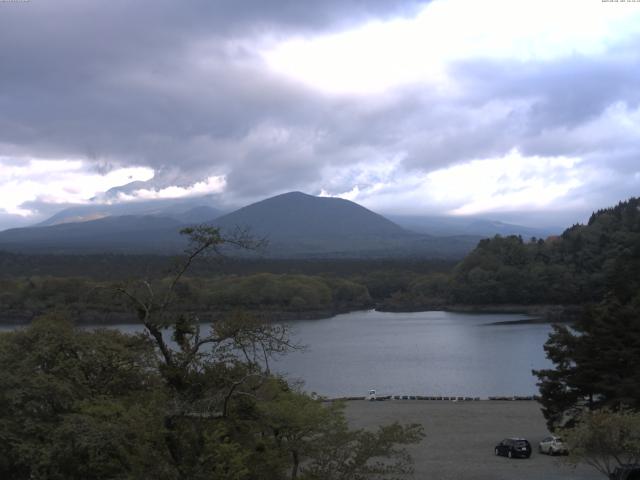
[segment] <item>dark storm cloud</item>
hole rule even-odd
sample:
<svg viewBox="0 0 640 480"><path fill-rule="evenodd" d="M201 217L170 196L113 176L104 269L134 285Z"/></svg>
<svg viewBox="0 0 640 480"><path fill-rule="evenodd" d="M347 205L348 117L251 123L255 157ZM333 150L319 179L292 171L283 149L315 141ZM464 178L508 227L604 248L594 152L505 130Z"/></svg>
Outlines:
<svg viewBox="0 0 640 480"><path fill-rule="evenodd" d="M165 164L159 157L175 155L182 150L181 143L185 140L189 148L202 134L215 138L239 138L266 118L294 116L302 109L313 110L309 97L304 98L289 85L276 84L252 64L250 54L233 42L256 33L283 35L287 32L320 31L377 16L398 15L414 11L418 2L360 1L311 2L291 1L272 2L254 1L180 2L170 1L128 2L116 0L108 2L31 2L21 5L1 5L0 28L4 47L1 54L0 94L2 143L26 146L30 152L51 155L77 154L91 158L115 156L124 161ZM188 170L192 159L175 157ZM193 163L199 163L203 160L196 154Z"/></svg>
<svg viewBox="0 0 640 480"><path fill-rule="evenodd" d="M351 190L358 176L348 171L351 166L401 156L400 169L407 174L427 172L472 159L500 156L517 147L524 155L580 156L595 166L606 163L616 172L636 173L639 160L637 138L615 133L615 127L597 123L613 108L637 109L640 98L637 41L631 42L606 55L535 62L488 61L460 62L448 70L461 92L442 94L427 85L408 86L389 94L372 97L327 97L267 71L253 48L260 38L282 39L292 34L319 34L345 28L365 21L415 13L421 1L206 1L178 2L173 0L86 2L64 0L53 2L0 3L0 157L85 158L100 172L122 165L151 166L157 173L150 186L189 185L212 175L225 175L227 182L226 201L238 203L297 188L315 193L326 186L319 181L326 169L345 167L345 175L327 180L335 194ZM31 207L49 211L43 203L32 202Z"/></svg>

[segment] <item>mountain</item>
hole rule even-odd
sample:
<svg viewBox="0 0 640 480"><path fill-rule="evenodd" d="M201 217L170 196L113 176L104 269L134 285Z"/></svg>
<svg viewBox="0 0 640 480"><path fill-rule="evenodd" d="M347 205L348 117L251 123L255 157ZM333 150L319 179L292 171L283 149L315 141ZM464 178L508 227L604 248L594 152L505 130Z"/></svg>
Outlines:
<svg viewBox="0 0 640 480"><path fill-rule="evenodd" d="M496 235L519 235L527 239L532 237L543 238L561 233L561 229L545 228L536 228L513 224L472 216L413 216L391 215L387 217L397 224L406 229L416 232L439 236L466 235L473 235L485 237L492 237Z"/></svg>
<svg viewBox="0 0 640 480"><path fill-rule="evenodd" d="M164 212L166 216L180 221L186 224L194 224L211 223L213 220L221 215L221 211L211 207L205 206L198 206L182 212L171 215L171 212Z"/></svg>
<svg viewBox="0 0 640 480"><path fill-rule="evenodd" d="M291 192L260 201L220 217L215 210L205 206L192 207L185 210L183 205L166 205L162 208L151 209L138 207L142 215L115 215L121 211L116 207L104 210L80 207L64 211L39 226L0 231L0 250L47 253L85 253L108 252L135 253L177 253L184 247L185 241L178 233L181 228L194 223L208 223L220 227L223 232L230 235L238 229L247 229L253 237L268 239L268 246L259 252L233 252L234 255L264 255L270 257L303 258L370 258L393 257L460 258L476 245L480 237L472 236L438 237L408 231L388 219L353 202L344 199L317 197L297 192Z"/></svg>
<svg viewBox="0 0 640 480"><path fill-rule="evenodd" d="M407 256L461 257L475 246L480 237L469 236L441 239L408 231L386 218L356 203L338 198L312 196L299 192L289 192L249 205L215 220L214 224L229 233L237 229L248 229L253 235L268 239L267 254L271 256L285 256L304 257L325 256L344 257L374 256L378 257Z"/></svg>
<svg viewBox="0 0 640 480"><path fill-rule="evenodd" d="M204 196L195 198L175 199L162 199L145 201L110 204L76 205L65 209L35 226L49 226L67 223L76 223L95 220L103 218L129 215L142 216L151 216L171 218L182 223L202 223L213 219L221 215L221 211L208 205L212 200Z"/></svg>
<svg viewBox="0 0 640 480"><path fill-rule="evenodd" d="M365 208L354 202L338 198L318 197L298 192L290 192L255 203L218 218L214 223L224 228L239 226L248 226L258 235L266 235L270 238L279 240L294 237L312 237L321 238L364 236L386 237L408 234L405 230L386 218Z"/></svg>
<svg viewBox="0 0 640 480"><path fill-rule="evenodd" d="M184 241L177 232L185 225L174 219L164 217L124 215L80 222L62 223L57 225L11 229L0 232L0 249L10 251L46 253L100 253L104 252L137 253L175 253L184 247Z"/></svg>

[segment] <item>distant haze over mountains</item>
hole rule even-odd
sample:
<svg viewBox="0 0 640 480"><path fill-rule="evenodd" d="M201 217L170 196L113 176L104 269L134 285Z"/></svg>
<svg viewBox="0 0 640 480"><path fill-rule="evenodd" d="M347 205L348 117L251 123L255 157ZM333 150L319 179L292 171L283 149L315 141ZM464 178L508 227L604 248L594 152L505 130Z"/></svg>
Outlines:
<svg viewBox="0 0 640 480"><path fill-rule="evenodd" d="M129 215L165 217L188 223L196 223L205 222L220 216L222 212L210 205L211 199L206 197L183 199L162 199L138 202L133 202L97 205L80 205L64 209L36 226L46 226L95 220L102 218Z"/></svg>
<svg viewBox="0 0 640 480"><path fill-rule="evenodd" d="M388 218L404 228L420 233L425 233L438 236L463 235L478 235L484 237L492 237L496 235L519 235L525 238L535 237L542 238L552 235L557 235L562 232L563 228L538 228L512 224L473 216L415 216L387 215Z"/></svg>
<svg viewBox="0 0 640 480"><path fill-rule="evenodd" d="M415 256L429 258L460 258L474 247L481 237L498 234L520 234L524 236L545 236L549 232L479 219L459 219L443 217L408 217L396 216L390 219L369 210L353 202L338 198L317 197L298 192L291 192L263 200L226 214L197 198L179 201L163 200L125 204L71 207L32 227L7 230L0 233L0 250L46 253L99 253L103 252L172 254L181 251L186 241L177 233L185 226L204 223L216 225L228 234L238 228L249 230L253 236L268 239L268 248L260 254L273 257L382 257Z"/></svg>

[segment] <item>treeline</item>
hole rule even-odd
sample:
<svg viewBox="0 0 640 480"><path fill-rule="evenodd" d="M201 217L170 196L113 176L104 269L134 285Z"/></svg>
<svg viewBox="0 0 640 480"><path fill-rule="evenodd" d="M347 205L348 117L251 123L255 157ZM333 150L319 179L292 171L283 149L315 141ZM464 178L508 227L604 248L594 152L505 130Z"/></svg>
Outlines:
<svg viewBox="0 0 640 480"><path fill-rule="evenodd" d="M577 424L589 425L589 417L585 412L603 409L621 412L623 416L627 410L640 412L640 371L637 367L640 359L640 199L631 199L615 207L594 213L586 226L575 226L565 232L560 240L550 250L567 269L567 282L577 282L576 299L588 304L581 315L570 326L556 325L545 346L545 351L555 367L534 372L538 377L543 411L550 428ZM624 433L622 437L638 436L637 430L634 434Z"/></svg>
<svg viewBox="0 0 640 480"><path fill-rule="evenodd" d="M624 296L637 292L640 267L640 199L633 198L614 207L594 212L587 225L575 225L564 232L561 236L525 242L521 237L498 237L480 242L477 248L454 269L450 285L450 299L455 303L486 304L517 303L522 304L546 303L565 304L583 304L602 300L607 292L614 290Z"/></svg>
<svg viewBox="0 0 640 480"><path fill-rule="evenodd" d="M267 258L211 257L201 259L190 271L190 276L215 277L222 275L249 275L261 273L312 275L325 275L343 277L369 274L373 272L402 272L416 274L451 271L457 260L431 259L419 257L414 258L356 259L351 258L281 259ZM109 253L84 255L80 254L67 255L61 254L23 254L0 251L0 278L9 278L39 276L70 277L82 277L97 280L119 280L142 276L154 278L165 276L170 273L171 267L181 260L176 256L124 254L113 254Z"/></svg>
<svg viewBox="0 0 640 480"><path fill-rule="evenodd" d="M383 305L388 299L418 287L432 277L440 279L453 268L454 263L438 260L283 260L254 260L202 258L190 271L179 287L173 308L201 313L205 316L236 309L253 310L277 319L282 314L317 317ZM131 320L131 316L115 293L120 285L144 287L139 278L146 279L152 288L159 289L170 277L179 259L170 257L111 255L81 256L39 256L0 254L0 261L6 266L0 279L0 321L26 323L36 316L54 310L61 310L79 322L118 322ZM86 264L90 271L78 276L78 268ZM134 269L139 269L138 275L134 275ZM25 265L21 272L19 264Z"/></svg>
<svg viewBox="0 0 640 480"><path fill-rule="evenodd" d="M240 308L267 312L304 313L315 312L315 316L373 307L390 310L418 310L460 305L474 306L493 305L581 305L600 301L612 289L628 295L637 290L640 267L640 226L639 199L631 199L614 207L594 212L587 225L576 225L566 230L561 236L526 240L518 236L497 237L480 241L476 249L457 265L439 260L224 260L204 259L190 271L190 276L181 284L175 308L201 312L227 311ZM6 268L0 281L0 318L27 320L40 313L62 307L71 312L95 313L106 312L113 317L123 310L113 295L114 286L130 283L126 279L136 271L152 285L161 285L168 276L175 261L167 257L110 255L78 257L54 256L37 257L3 254L0 260ZM82 276L65 276L64 272L73 271L86 264L91 268ZM67 261L72 262L66 271L63 265L56 275L46 275ZM16 276L18 262L25 265L21 275Z"/></svg>
<svg viewBox="0 0 640 480"><path fill-rule="evenodd" d="M574 225L559 236L542 239L533 238L526 240L519 236L496 237L480 241L477 247L449 272L437 271L417 274L409 272L387 276L373 274L355 277L356 281L367 286L372 297L382 308L415 310L457 305L479 306L492 305L581 305L599 302L610 292L615 291L618 298L628 298L637 292L640 284L640 199L633 198L614 207L594 212L586 225Z"/></svg>
<svg viewBox="0 0 640 480"><path fill-rule="evenodd" d="M251 311L260 311L265 314L316 312L320 315L330 315L336 312L372 308L373 302L366 287L349 280L333 277L294 275L279 275L265 273L246 276L220 276L216 278L186 277L176 289L172 310L199 313L206 315L240 309ZM76 277L31 277L25 278L0 280L0 319L24 324L36 316L49 311L62 311L78 322L113 322L135 320L118 292L123 286L135 290L150 288L157 291L167 287L170 277L146 281L125 281L121 282L99 281Z"/></svg>

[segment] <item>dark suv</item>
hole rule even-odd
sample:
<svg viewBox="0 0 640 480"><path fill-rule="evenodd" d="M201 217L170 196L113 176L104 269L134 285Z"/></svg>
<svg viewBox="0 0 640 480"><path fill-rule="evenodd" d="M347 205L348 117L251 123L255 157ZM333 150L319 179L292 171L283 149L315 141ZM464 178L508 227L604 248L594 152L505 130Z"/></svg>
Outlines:
<svg viewBox="0 0 640 480"><path fill-rule="evenodd" d="M523 438L511 437L513 438L507 438L501 441L495 448L495 455L507 456L509 458L520 457L525 458L529 458L532 450L529 442Z"/></svg>
<svg viewBox="0 0 640 480"><path fill-rule="evenodd" d="M640 480L640 465L626 465L621 467L616 467L614 473L610 476L611 480Z"/></svg>

